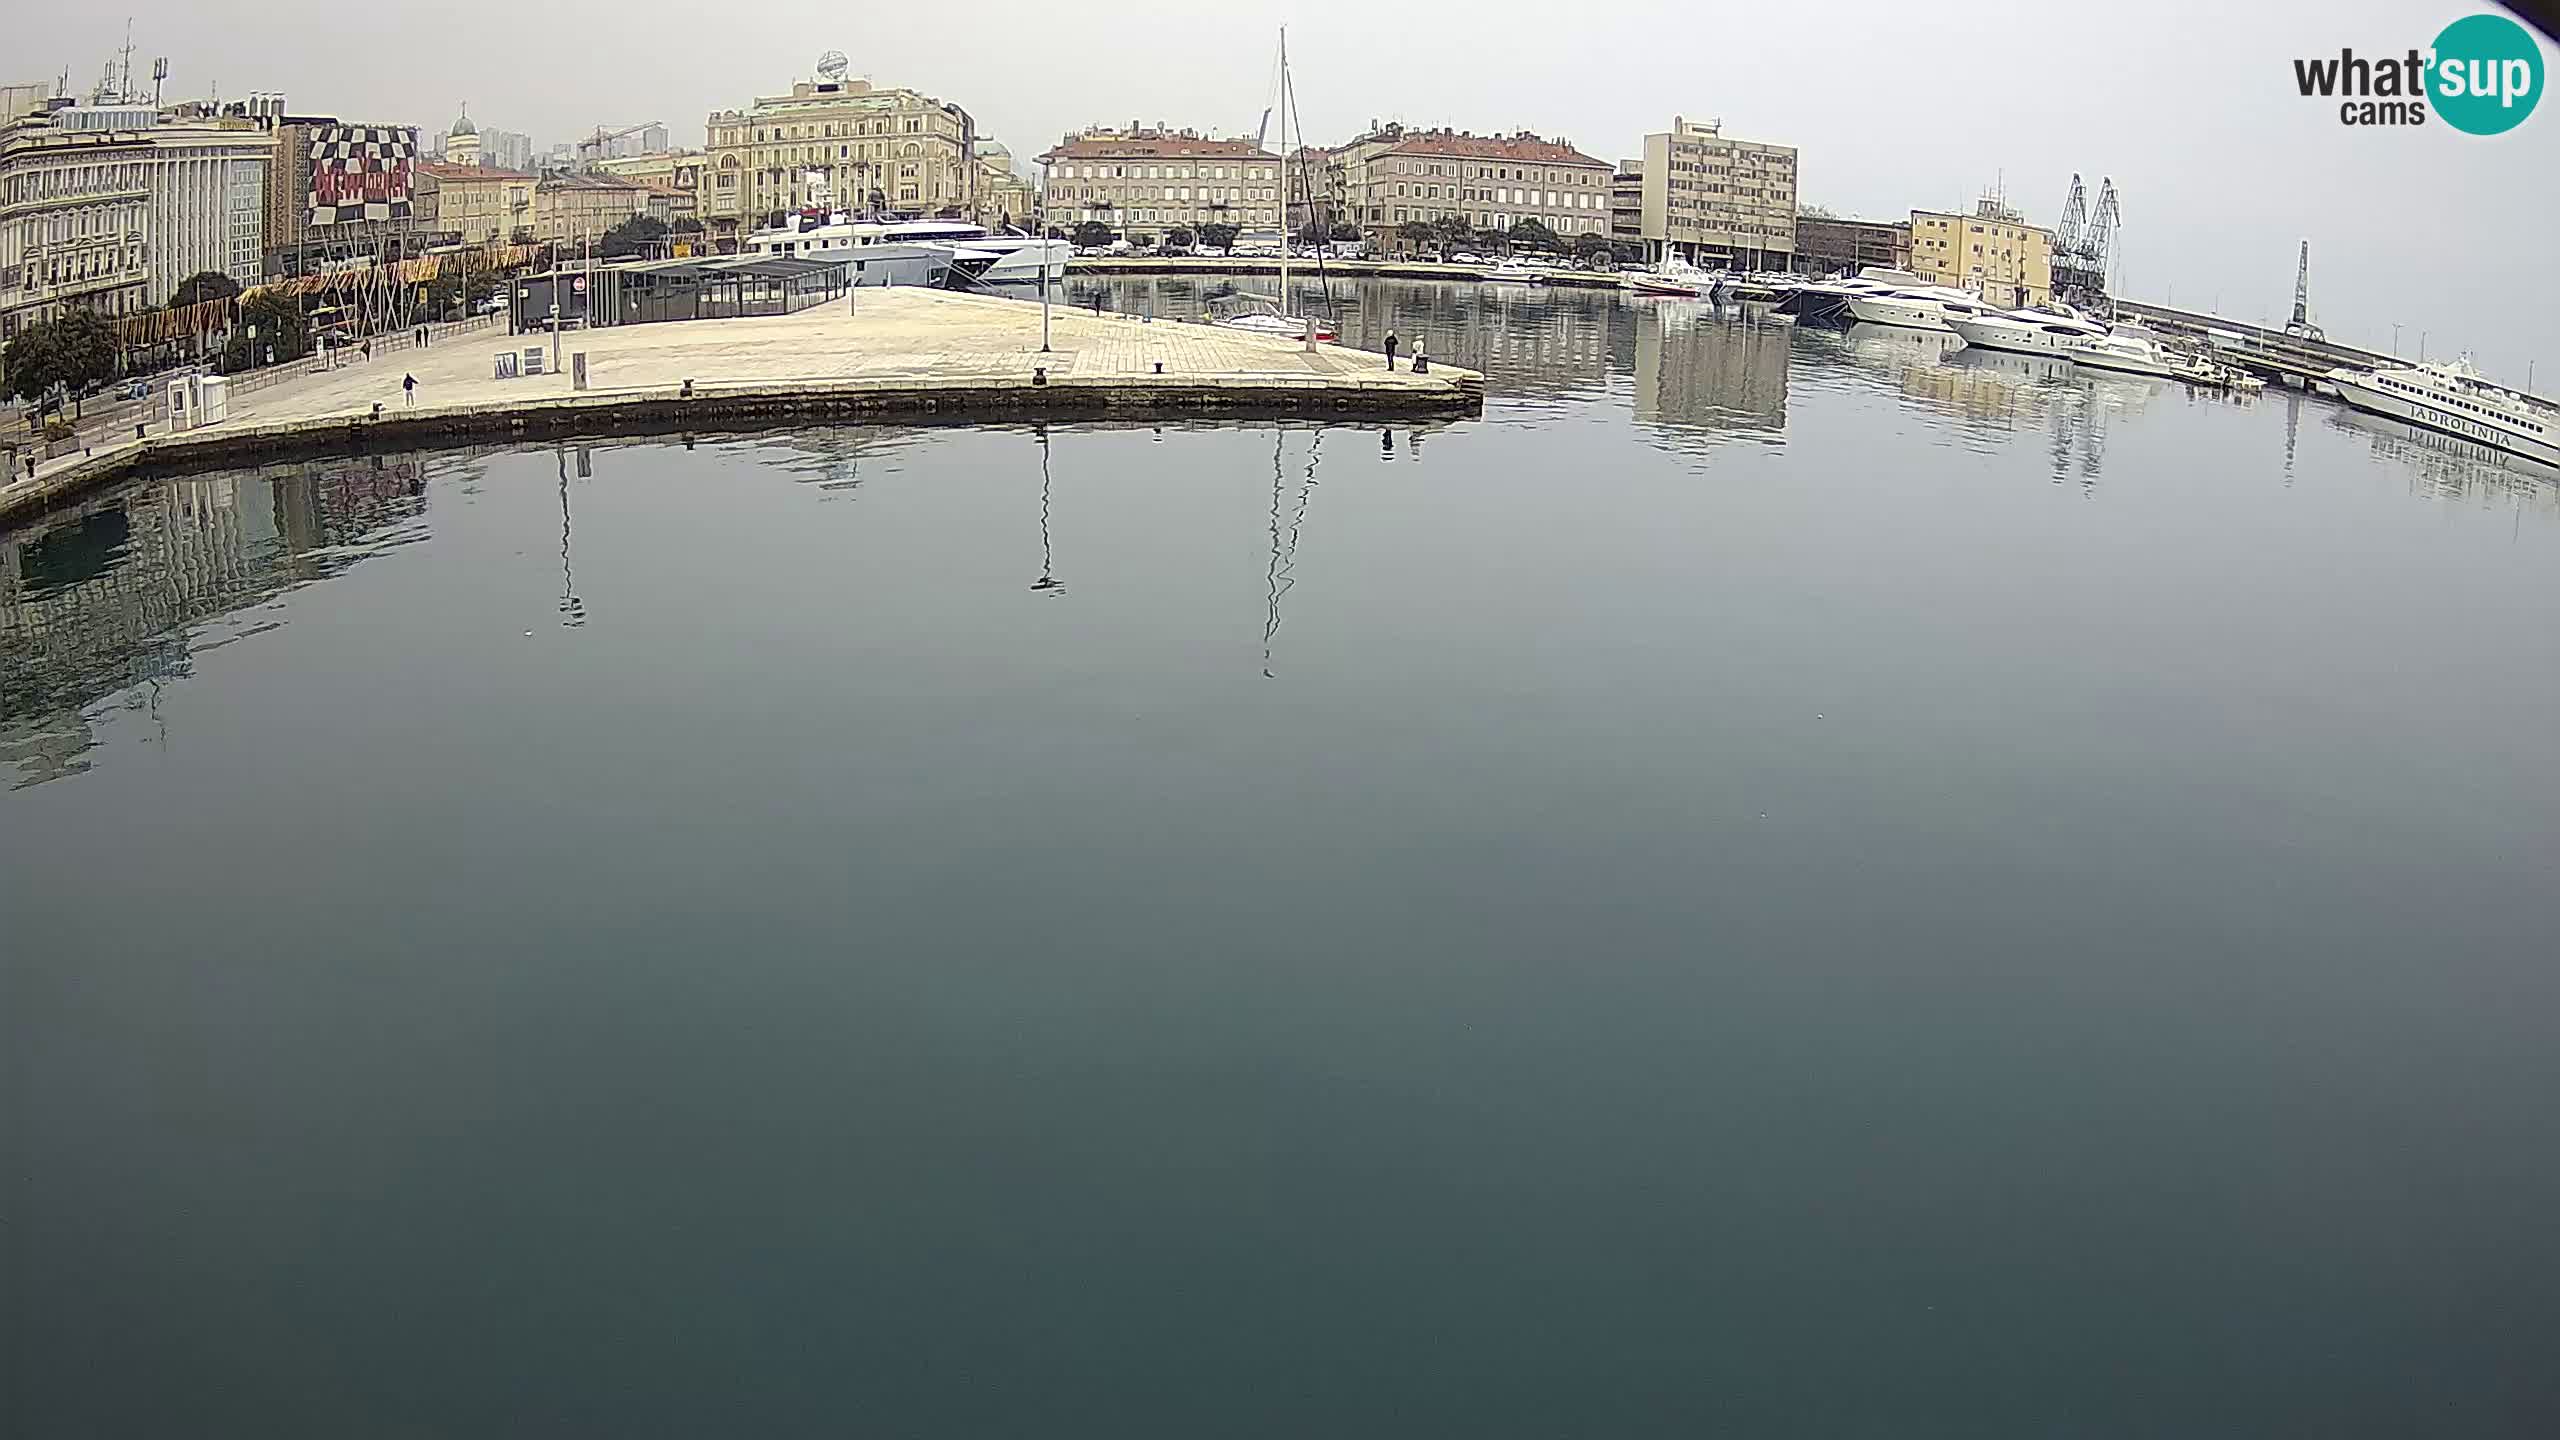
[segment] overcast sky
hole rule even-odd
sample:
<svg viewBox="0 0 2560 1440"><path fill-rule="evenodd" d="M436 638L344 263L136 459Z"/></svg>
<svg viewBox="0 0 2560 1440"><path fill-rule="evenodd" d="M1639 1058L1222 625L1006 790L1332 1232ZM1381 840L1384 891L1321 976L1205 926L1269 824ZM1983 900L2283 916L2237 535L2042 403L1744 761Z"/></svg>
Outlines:
<svg viewBox="0 0 2560 1440"><path fill-rule="evenodd" d="M172 97L281 88L297 110L444 129L465 99L475 121L528 132L545 146L597 126L665 120L679 145L699 145L706 113L786 88L832 47L878 83L910 85L962 105L1025 162L1071 126L1129 119L1247 132L1268 100L1276 28L1285 20L1310 139L1337 142L1375 118L1487 131L1528 127L1614 161L1677 115L1721 118L1729 134L1799 146L1803 199L1843 214L1896 219L1913 207L1962 208L1995 182L2037 223L2055 222L2074 170L2123 192L2123 291L2280 323L2290 312L2296 241L2311 239L2313 313L2343 340L2386 345L2399 321L2404 352L2470 349L2492 375L2560 391L2560 294L2549 265L2560 224L2560 102L2503 137L2475 138L2446 127L2355 129L2294 89L2292 58L2422 48L2450 20L2486 7L2347 0L2343 3L1977 4L1961 32L1909 0L1746 9L1685 3L1520 4L1497 0L1293 0L1286 7L1124 0L1095 5L854 6L775 0L741 9L635 0L608 10L459 0L390 10L302 0L131 0L108 15L77 5L29 5L9 23L10 83L70 70L76 88L91 84L133 15L138 69L169 55Z"/></svg>

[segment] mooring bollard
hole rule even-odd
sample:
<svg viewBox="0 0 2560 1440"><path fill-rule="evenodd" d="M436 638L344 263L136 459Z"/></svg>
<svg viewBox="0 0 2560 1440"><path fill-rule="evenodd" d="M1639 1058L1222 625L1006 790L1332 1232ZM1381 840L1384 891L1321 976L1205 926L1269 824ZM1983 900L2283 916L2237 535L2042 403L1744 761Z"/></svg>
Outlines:
<svg viewBox="0 0 2560 1440"><path fill-rule="evenodd" d="M383 407L379 401L372 404L372 418L376 420L380 419Z"/></svg>
<svg viewBox="0 0 2560 1440"><path fill-rule="evenodd" d="M681 398L692 398L695 383L692 378L688 377L682 381Z"/></svg>
<svg viewBox="0 0 2560 1440"><path fill-rule="evenodd" d="M1045 386L1047 382L1047 366L1035 366L1032 382L1035 386Z"/></svg>
<svg viewBox="0 0 2560 1440"><path fill-rule="evenodd" d="M1153 367L1153 373L1160 375L1163 373L1163 362L1159 360L1154 362Z"/></svg>

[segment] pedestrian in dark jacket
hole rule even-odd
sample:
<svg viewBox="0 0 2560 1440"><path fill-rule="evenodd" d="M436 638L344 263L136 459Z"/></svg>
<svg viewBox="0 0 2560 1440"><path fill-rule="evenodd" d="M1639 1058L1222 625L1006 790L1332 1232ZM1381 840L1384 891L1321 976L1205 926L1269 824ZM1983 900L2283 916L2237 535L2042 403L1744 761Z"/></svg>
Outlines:
<svg viewBox="0 0 2560 1440"><path fill-rule="evenodd" d="M1389 371L1393 371L1399 342L1398 336L1391 330L1385 337L1384 344L1386 367Z"/></svg>
<svg viewBox="0 0 2560 1440"><path fill-rule="evenodd" d="M408 408L414 408L417 383L413 374L404 374L403 386L405 403Z"/></svg>

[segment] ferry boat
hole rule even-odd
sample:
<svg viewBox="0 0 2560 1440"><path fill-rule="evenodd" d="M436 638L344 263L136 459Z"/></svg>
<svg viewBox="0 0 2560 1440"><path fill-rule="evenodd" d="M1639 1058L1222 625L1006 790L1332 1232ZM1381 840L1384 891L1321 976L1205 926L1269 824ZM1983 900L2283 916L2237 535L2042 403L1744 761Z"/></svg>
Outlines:
<svg viewBox="0 0 2560 1440"><path fill-rule="evenodd" d="M2029 307L2001 312L1948 317L1950 326L1972 348L2037 356L2067 358L2069 347L2093 342L2109 334L2107 327L2063 308L2045 309Z"/></svg>
<svg viewBox="0 0 2560 1440"><path fill-rule="evenodd" d="M2560 408L2540 397L2487 381L2467 359L2363 370L2348 368L2332 369L2325 378L2351 406L2370 412L2560 467Z"/></svg>

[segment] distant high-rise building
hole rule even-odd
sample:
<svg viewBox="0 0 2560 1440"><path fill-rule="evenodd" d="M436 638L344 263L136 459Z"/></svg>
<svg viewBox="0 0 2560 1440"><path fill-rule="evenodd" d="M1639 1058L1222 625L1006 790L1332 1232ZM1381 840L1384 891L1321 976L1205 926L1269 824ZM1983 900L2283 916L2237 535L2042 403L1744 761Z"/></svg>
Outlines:
<svg viewBox="0 0 2560 1440"><path fill-rule="evenodd" d="M527 134L494 127L482 127L479 132L479 162L488 167L518 172L529 171L533 162L533 143Z"/></svg>

